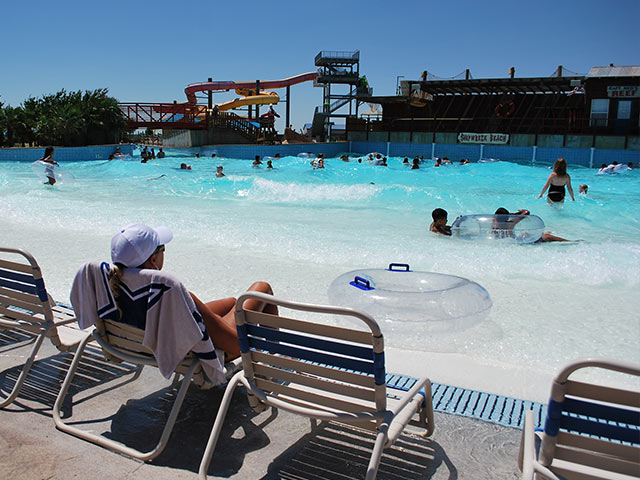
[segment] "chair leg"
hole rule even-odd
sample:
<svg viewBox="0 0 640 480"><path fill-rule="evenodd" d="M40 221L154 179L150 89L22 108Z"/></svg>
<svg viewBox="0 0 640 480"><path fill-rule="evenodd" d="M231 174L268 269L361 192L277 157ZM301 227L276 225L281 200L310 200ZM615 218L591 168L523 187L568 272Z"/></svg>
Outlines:
<svg viewBox="0 0 640 480"><path fill-rule="evenodd" d="M13 388L8 397L4 399L0 403L0 410L13 402L19 393L32 367L36 357L41 347L46 336L46 332L52 327L50 326L39 334L32 348L29 356L23 365L20 375L19 375Z"/></svg>
<svg viewBox="0 0 640 480"><path fill-rule="evenodd" d="M207 480L207 473L222 427L227 412L230 405L233 394L244 372L240 371L232 377L227 386L220 406L206 447L199 468L199 478L203 480Z"/></svg>
<svg viewBox="0 0 640 480"><path fill-rule="evenodd" d="M383 452L387 439L387 435L389 427L389 418L385 418L385 420L380 424L367 470L365 480L375 480Z"/></svg>
<svg viewBox="0 0 640 480"><path fill-rule="evenodd" d="M114 451L145 461L151 460L159 455L165 448L188 389L194 371L198 365L198 361L194 361L185 374L159 441L155 447L149 452L142 452L100 435L94 434L69 425L63 421L60 414L63 402L71 383L72 379L79 364L85 348L91 337L87 337L78 347L53 409L53 416L56 427L62 431ZM134 378L140 375L143 368L139 368L134 375Z"/></svg>

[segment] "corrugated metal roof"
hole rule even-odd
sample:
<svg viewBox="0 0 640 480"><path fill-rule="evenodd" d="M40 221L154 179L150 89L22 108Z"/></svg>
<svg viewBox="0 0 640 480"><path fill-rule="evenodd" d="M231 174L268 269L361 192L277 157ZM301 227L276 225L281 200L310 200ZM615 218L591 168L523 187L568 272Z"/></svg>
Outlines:
<svg viewBox="0 0 640 480"><path fill-rule="evenodd" d="M591 68L587 76L588 77L635 77L640 76L640 66L597 66Z"/></svg>

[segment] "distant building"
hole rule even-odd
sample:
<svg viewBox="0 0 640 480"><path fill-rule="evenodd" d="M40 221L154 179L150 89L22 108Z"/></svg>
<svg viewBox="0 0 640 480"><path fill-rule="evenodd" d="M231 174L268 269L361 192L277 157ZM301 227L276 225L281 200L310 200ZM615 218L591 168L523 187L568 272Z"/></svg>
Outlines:
<svg viewBox="0 0 640 480"><path fill-rule="evenodd" d="M384 141L426 143L482 143L518 146L589 147L620 149L640 149L640 66L609 67L592 67L587 76L562 76L562 66L554 77L473 79L469 78L457 80L428 80L424 75L422 79L401 81L397 96L359 98L362 102L382 105L382 116L380 120L361 118L347 118L347 137L354 141Z"/></svg>

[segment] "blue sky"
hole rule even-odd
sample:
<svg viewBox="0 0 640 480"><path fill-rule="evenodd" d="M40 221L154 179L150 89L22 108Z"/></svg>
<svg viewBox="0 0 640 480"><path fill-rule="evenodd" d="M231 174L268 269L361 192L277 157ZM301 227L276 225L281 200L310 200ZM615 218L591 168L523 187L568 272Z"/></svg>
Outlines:
<svg viewBox="0 0 640 480"><path fill-rule="evenodd" d="M184 88L188 84L213 79L238 81L279 79L314 70L314 56L321 50L360 50L360 73L366 75L376 95L394 95L397 75L416 80L424 69L442 78L452 77L469 68L474 78L506 77L508 68L514 66L518 77L550 76L559 64L572 72L585 73L595 65L640 65L640 0L523 2L515 1L348 1L295 2L285 1L259 2L250 0L238 3L207 0L197 2L116 0L110 2L50 1L5 1L1 8L0 101L16 107L28 97L66 90L108 88L111 95L124 102L185 102ZM307 83L292 87L291 121L296 129L311 121L314 107L322 103L322 90ZM285 105L275 106L282 118L278 128L283 129ZM236 96L232 93L215 97L218 102Z"/></svg>

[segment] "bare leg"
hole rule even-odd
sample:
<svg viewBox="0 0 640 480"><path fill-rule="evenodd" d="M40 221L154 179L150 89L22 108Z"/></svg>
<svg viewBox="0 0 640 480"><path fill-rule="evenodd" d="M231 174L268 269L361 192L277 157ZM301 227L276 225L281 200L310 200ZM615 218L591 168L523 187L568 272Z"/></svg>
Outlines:
<svg viewBox="0 0 640 480"><path fill-rule="evenodd" d="M229 360L238 357L240 353L235 321L233 314L233 308L224 315L219 315L196 297L192 292L191 295L199 312L202 316L208 332L215 346L222 349L225 353L226 360ZM224 299L219 303L213 301L215 307L220 307L224 302L230 299ZM232 299L235 305L235 299Z"/></svg>
<svg viewBox="0 0 640 480"><path fill-rule="evenodd" d="M275 315L279 313L276 305L268 304L253 299L245 302L244 306L248 310L263 312ZM247 291L253 291L265 293L273 295L273 291L270 285L267 282L259 281L254 283L249 287Z"/></svg>
<svg viewBox="0 0 640 480"><path fill-rule="evenodd" d="M202 316L207 330L215 345L225 351L227 361L239 357L240 353L234 313L234 308L236 303L236 299L232 297L212 301L205 304L192 293L190 293L195 303L198 310ZM246 309L277 315L278 310L276 305L269 304L255 300L248 300L245 304ZM254 291L273 294L271 286L266 282L254 282L247 291Z"/></svg>
<svg viewBox="0 0 640 480"><path fill-rule="evenodd" d="M542 239L546 242L564 242L569 241L569 240L553 235L549 232L545 232L542 236Z"/></svg>

